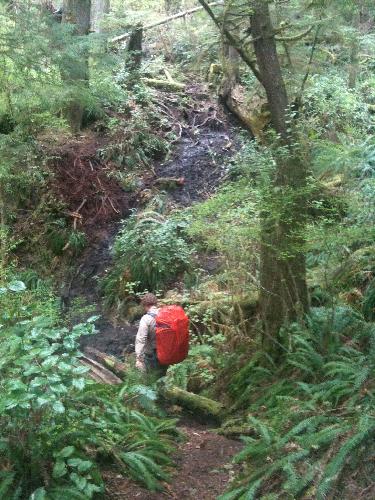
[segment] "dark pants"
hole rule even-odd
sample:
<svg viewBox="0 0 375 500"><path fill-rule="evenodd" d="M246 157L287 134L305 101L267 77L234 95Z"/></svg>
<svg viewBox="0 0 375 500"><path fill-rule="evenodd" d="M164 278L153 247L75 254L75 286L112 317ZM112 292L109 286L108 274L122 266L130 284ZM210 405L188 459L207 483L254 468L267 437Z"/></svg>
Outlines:
<svg viewBox="0 0 375 500"><path fill-rule="evenodd" d="M161 365L158 360L156 350L155 350L150 354L146 354L144 359L147 371L149 372L153 371L158 373L161 377L165 376L168 368L168 366Z"/></svg>

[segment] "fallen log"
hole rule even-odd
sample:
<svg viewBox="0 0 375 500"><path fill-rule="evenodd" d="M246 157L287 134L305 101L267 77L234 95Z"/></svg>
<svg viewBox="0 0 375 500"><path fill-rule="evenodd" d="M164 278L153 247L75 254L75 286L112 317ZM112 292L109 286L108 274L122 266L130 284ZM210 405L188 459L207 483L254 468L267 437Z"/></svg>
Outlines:
<svg viewBox="0 0 375 500"><path fill-rule="evenodd" d="M112 372L116 375L122 379L125 377L127 370L126 364L120 361L115 357L102 352L92 347L85 347L84 352L91 358L103 365Z"/></svg>
<svg viewBox="0 0 375 500"><path fill-rule="evenodd" d="M224 410L224 405L216 401L184 390L174 386L167 386L159 387L159 392L163 398L173 403L181 406L193 413L195 416L199 416L206 420L222 421Z"/></svg>
<svg viewBox="0 0 375 500"><path fill-rule="evenodd" d="M143 26L143 31L168 23L177 19L186 17L204 9L200 6L177 13L161 20L147 25ZM115 37L110 40L110 43L117 43L125 40L131 36L131 33L126 33ZM214 2L209 4L210 8L220 4L220 2Z"/></svg>
<svg viewBox="0 0 375 500"><path fill-rule="evenodd" d="M97 382L112 385L121 384L123 381L112 372L99 363L86 356L82 355L80 359L81 364L89 369L88 374L91 378Z"/></svg>
<svg viewBox="0 0 375 500"><path fill-rule="evenodd" d="M145 84L155 88L157 89L169 91L182 91L186 89L186 85L185 84L173 81L156 79L152 78L142 78L142 80Z"/></svg>
<svg viewBox="0 0 375 500"><path fill-rule="evenodd" d="M185 182L185 178L183 177L176 178L172 177L160 177L155 180L154 185L158 186L162 189L164 189L168 191L176 189L176 188L184 186Z"/></svg>
<svg viewBox="0 0 375 500"><path fill-rule="evenodd" d="M217 433L218 434L228 438L234 439L238 439L242 436L256 437L256 432L254 428L255 427L251 427L248 425L239 425L237 426L229 426L221 428L216 431Z"/></svg>

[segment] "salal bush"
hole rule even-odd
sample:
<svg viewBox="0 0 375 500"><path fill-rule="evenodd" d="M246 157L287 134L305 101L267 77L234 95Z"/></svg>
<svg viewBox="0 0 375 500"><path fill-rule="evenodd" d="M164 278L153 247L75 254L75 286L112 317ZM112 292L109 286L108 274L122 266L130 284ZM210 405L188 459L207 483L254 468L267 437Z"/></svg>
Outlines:
<svg viewBox="0 0 375 500"><path fill-rule="evenodd" d="M160 482L169 479L163 468L171 463L168 456L172 448L172 437L175 432L175 423L142 415L136 408L139 403L137 394L145 395L141 388L127 387L118 389L97 385L87 377L87 369L80 364L79 338L95 331L94 322L95 318L69 329L56 325L56 319L47 315L23 316L9 310L5 315L2 311L3 324L0 330L0 498L61 499L89 499L104 492L104 485L98 464L102 462L111 464L121 473L141 482L151 489L160 489ZM1 304L6 307L8 294L20 301L19 297L25 287L18 281L9 286L1 288Z"/></svg>

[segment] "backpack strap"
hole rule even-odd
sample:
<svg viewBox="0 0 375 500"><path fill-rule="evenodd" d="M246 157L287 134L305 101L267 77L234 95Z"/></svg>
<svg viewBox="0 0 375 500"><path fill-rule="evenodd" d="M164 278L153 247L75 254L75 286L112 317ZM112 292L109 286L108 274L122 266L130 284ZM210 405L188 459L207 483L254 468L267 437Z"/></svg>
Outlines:
<svg viewBox="0 0 375 500"><path fill-rule="evenodd" d="M157 313L155 313L147 312L146 314L154 318L154 320L157 316Z"/></svg>

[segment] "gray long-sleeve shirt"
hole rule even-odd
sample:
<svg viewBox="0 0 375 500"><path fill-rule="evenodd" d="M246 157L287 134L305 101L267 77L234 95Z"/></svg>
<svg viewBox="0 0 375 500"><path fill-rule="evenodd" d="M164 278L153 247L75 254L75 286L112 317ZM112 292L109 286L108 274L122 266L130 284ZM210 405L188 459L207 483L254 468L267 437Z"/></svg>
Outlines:
<svg viewBox="0 0 375 500"><path fill-rule="evenodd" d="M146 354L152 354L156 347L156 336L155 332L156 328L156 323L155 319L152 315L157 315L158 311L158 307L152 307L141 319L138 330L135 343L135 350L137 358L143 359Z"/></svg>

